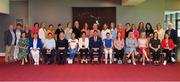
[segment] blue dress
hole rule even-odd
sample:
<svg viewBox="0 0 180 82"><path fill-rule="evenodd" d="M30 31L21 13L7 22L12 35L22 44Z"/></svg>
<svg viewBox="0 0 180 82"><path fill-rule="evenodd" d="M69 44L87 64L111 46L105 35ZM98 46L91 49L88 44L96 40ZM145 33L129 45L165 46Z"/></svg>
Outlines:
<svg viewBox="0 0 180 82"><path fill-rule="evenodd" d="M130 52L134 51L135 55L139 54L138 53L136 49L137 47L137 40L135 39L130 39L126 38L126 46L125 50L126 54L130 53ZM133 48L129 47L131 46L136 46Z"/></svg>

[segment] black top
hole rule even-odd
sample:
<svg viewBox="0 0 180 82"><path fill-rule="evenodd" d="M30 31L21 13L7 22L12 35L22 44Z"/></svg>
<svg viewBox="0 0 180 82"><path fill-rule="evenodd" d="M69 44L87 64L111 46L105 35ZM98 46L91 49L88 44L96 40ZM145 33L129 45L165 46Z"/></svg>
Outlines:
<svg viewBox="0 0 180 82"><path fill-rule="evenodd" d="M68 47L68 40L67 39L63 39L63 40L58 39L56 42L56 49L58 49L58 47L65 47L66 50Z"/></svg>
<svg viewBox="0 0 180 82"><path fill-rule="evenodd" d="M149 42L153 48L158 48L158 45L160 45L160 40L158 39L156 40L152 38L151 40L150 38L150 42Z"/></svg>
<svg viewBox="0 0 180 82"><path fill-rule="evenodd" d="M154 33L154 30L152 29L148 30L146 30L146 37L150 37L150 34Z"/></svg>
<svg viewBox="0 0 180 82"><path fill-rule="evenodd" d="M73 27L73 32L74 32L76 36L74 37L77 39L79 39L81 35L81 30L76 28L77 27Z"/></svg>
<svg viewBox="0 0 180 82"><path fill-rule="evenodd" d="M177 44L178 43L177 36L177 31L173 29L169 30L165 30L167 31L165 33L169 34L170 38L173 40L174 44Z"/></svg>
<svg viewBox="0 0 180 82"><path fill-rule="evenodd" d="M62 29L58 29L60 28L56 29L55 34L57 35L57 39L59 39L59 35L62 31L63 32L65 31Z"/></svg>
<svg viewBox="0 0 180 82"><path fill-rule="evenodd" d="M125 38L127 38L129 33L129 32L133 32L131 28L130 30L126 31L125 29Z"/></svg>

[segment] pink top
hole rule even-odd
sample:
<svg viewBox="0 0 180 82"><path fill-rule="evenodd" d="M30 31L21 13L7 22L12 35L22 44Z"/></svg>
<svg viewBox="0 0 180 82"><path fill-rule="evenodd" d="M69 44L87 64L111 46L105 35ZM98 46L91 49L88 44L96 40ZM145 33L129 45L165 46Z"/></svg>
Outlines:
<svg viewBox="0 0 180 82"><path fill-rule="evenodd" d="M148 43L148 40L146 39L139 38L138 40L138 44L139 48L145 48L147 43Z"/></svg>
<svg viewBox="0 0 180 82"><path fill-rule="evenodd" d="M139 37L139 32L136 28L134 31L133 29L134 36L137 40Z"/></svg>
<svg viewBox="0 0 180 82"><path fill-rule="evenodd" d="M123 49L124 47L124 40L123 39L119 40L120 39L115 39L114 42L114 47L119 50Z"/></svg>

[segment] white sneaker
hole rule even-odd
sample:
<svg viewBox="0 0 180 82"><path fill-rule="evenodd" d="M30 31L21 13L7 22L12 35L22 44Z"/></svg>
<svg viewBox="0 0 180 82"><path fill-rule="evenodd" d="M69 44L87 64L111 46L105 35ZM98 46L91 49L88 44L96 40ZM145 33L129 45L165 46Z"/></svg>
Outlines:
<svg viewBox="0 0 180 82"><path fill-rule="evenodd" d="M73 62L73 59L70 59L70 64L74 63Z"/></svg>
<svg viewBox="0 0 180 82"><path fill-rule="evenodd" d="M150 59L148 58L147 57L147 61L150 62Z"/></svg>
<svg viewBox="0 0 180 82"><path fill-rule="evenodd" d="M167 61L165 60L163 63L163 65L166 65Z"/></svg>
<svg viewBox="0 0 180 82"><path fill-rule="evenodd" d="M122 64L122 60L118 60L118 64Z"/></svg>
<svg viewBox="0 0 180 82"><path fill-rule="evenodd" d="M35 61L34 65L37 65Z"/></svg>
<svg viewBox="0 0 180 82"><path fill-rule="evenodd" d="M68 64L70 64L70 59L67 59Z"/></svg>
<svg viewBox="0 0 180 82"><path fill-rule="evenodd" d="M173 56L172 58L171 56L171 61L174 62L176 61Z"/></svg>

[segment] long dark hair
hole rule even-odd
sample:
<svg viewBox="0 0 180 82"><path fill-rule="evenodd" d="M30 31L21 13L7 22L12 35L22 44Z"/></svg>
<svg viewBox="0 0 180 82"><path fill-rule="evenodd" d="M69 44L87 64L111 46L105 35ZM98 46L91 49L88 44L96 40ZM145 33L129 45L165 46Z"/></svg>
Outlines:
<svg viewBox="0 0 180 82"><path fill-rule="evenodd" d="M145 23L147 24L145 26L146 30L153 30L152 27L153 26L149 23ZM148 26L149 24L150 28L151 29L148 29L147 25Z"/></svg>
<svg viewBox="0 0 180 82"><path fill-rule="evenodd" d="M158 38L158 34L159 33L155 32L153 34L153 40L156 33L157 35L157 40Z"/></svg>
<svg viewBox="0 0 180 82"><path fill-rule="evenodd" d="M143 25L142 28L143 30L144 28L144 23L142 22L140 22L138 26L138 30L142 30L140 28L141 23Z"/></svg>

